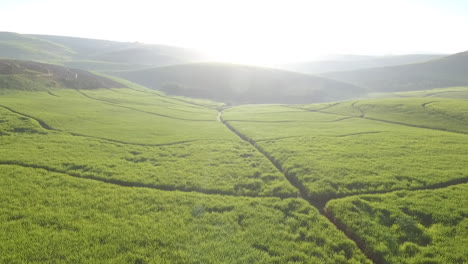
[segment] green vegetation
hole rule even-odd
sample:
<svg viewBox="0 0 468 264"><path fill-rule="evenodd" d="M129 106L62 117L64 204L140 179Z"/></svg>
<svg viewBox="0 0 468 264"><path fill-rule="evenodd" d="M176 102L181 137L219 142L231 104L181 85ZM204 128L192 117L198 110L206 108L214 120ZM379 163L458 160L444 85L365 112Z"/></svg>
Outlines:
<svg viewBox="0 0 468 264"><path fill-rule="evenodd" d="M434 97L441 98L468 99L468 87L451 87L449 88L439 88L427 90L419 91L400 92L392 93L379 93L373 94L373 98L381 98L404 97L426 97L430 98Z"/></svg>
<svg viewBox="0 0 468 264"><path fill-rule="evenodd" d="M468 183L436 190L412 191L402 191L380 195L364 195L329 201L326 207L327 212L350 233L365 245L366 250L377 263L466 263L468 259L468 252L466 248L468 241L468 196Z"/></svg>
<svg viewBox="0 0 468 264"><path fill-rule="evenodd" d="M264 110L257 114L254 107L250 113L244 106L228 109L223 117L232 127L272 159L298 188L302 189L305 195L313 201L321 201L352 194L383 192L402 189L416 189L466 181L466 157L468 153L467 135L372 120L357 117L359 113L353 105L374 105L374 109L385 104L374 103L380 100L343 103L328 106L324 111L336 112L337 114L324 113L312 110L299 113L288 111L278 114L278 107L264 106L266 110L271 108L271 114ZM455 130L461 122L451 122L447 119L427 119L428 125L431 121L433 126L438 127L449 123L454 127L444 127L448 130ZM456 109L464 109L461 102L449 100L443 107L451 110L446 112L456 117ZM409 124L413 120L423 122L424 118L412 118L412 112L406 112L406 119ZM356 118L341 114L348 108L355 112ZM304 118L310 114L309 120L305 119L295 122L285 122L295 117ZM408 99L391 99L403 103L409 103ZM418 98L413 103L424 109L419 104ZM388 110L381 113L398 113ZM444 120L443 124L438 124L437 120ZM402 120L405 113L401 112ZM322 104L318 109L324 109Z"/></svg>
<svg viewBox="0 0 468 264"><path fill-rule="evenodd" d="M263 103L306 103L339 100L365 93L362 89L349 84L328 79L309 75L275 69L223 63L193 63L189 64L174 65L131 71L119 71L107 72L108 74L118 76L156 90L165 91L167 94L209 99L232 104Z"/></svg>
<svg viewBox="0 0 468 264"><path fill-rule="evenodd" d="M195 105L189 102L182 102L170 97L166 97L156 94L150 94L129 89L118 89L114 90L104 90L82 91L80 92L89 98L99 101L132 109L139 110L143 112L165 115L173 118L190 120L211 121L216 121L216 111L203 106Z"/></svg>
<svg viewBox="0 0 468 264"><path fill-rule="evenodd" d="M439 88L459 86L464 86L468 85L468 76L466 70L468 66L468 51L445 57L424 62L404 65L356 70L350 71L336 72L323 74L325 77L353 84L366 89L370 92L395 92L410 91L425 90L433 88Z"/></svg>
<svg viewBox="0 0 468 264"><path fill-rule="evenodd" d="M102 61L84 60L74 60L72 61L66 61L62 63L66 66L73 68L84 69L92 71L103 71L126 70L134 70L146 68L149 66L141 65L136 65L123 63L107 62Z"/></svg>
<svg viewBox="0 0 468 264"><path fill-rule="evenodd" d="M30 91L39 90L47 90L59 88L84 89L109 88L122 88L126 86L121 83L105 77L96 75L83 70L71 69L61 66L36 62L16 60L0 59L0 89L21 90L26 90Z"/></svg>
<svg viewBox="0 0 468 264"><path fill-rule="evenodd" d="M468 106L465 99L445 98L449 94L464 94L464 87L399 94L400 98L347 101L310 105L245 105L233 107L213 101L172 96L103 74L82 73L56 65L0 59L0 194L0 262L15 263L329 263L381 263L463 263L468 261L466 253L468 214L467 207Z"/></svg>
<svg viewBox="0 0 468 264"><path fill-rule="evenodd" d="M86 70L132 70L145 68L153 66L160 66L192 62L202 58L197 52L181 48L162 45L148 45L139 43L121 42L71 37L42 35L31 35L6 32L0 32L0 57L23 60L30 60L63 65Z"/></svg>
<svg viewBox="0 0 468 264"><path fill-rule="evenodd" d="M379 56L370 56L348 55L336 55L327 60L304 62L286 64L281 66L283 68L289 70L296 71L308 74L316 74L341 71L350 71L354 70L381 67L392 66L424 62L442 57L445 55L427 54L413 54L409 55L401 55Z"/></svg>
<svg viewBox="0 0 468 264"><path fill-rule="evenodd" d="M5 151L0 154L0 160L10 164L23 164L71 174L76 176L101 180L131 186L147 186L169 190L194 190L210 193L219 193L240 195L294 197L297 192L275 168L259 153L253 148L230 133L217 122L211 122L220 126L219 133L225 140L196 140L163 146L147 146L135 144L124 144L81 136L75 136L59 131L44 129L32 119L0 108L0 125L2 149ZM63 116L56 116L57 123L66 122L77 123L78 118L69 112L69 119L63 121ZM78 108L85 109L87 104L80 105L80 99L74 99L75 114L79 112ZM192 138L203 136L204 130L192 131ZM30 93L36 100L40 100L43 93ZM128 134L137 134L140 128L132 130L130 126ZM64 94L59 93L61 97L55 97L45 94L46 98L63 98ZM40 116L41 112L37 109L35 114ZM181 141L175 134L174 140ZM20 100L19 101L31 103L30 101ZM20 94L16 94L17 98L21 98ZM142 136L145 140L149 136Z"/></svg>
<svg viewBox="0 0 468 264"><path fill-rule="evenodd" d="M130 188L81 179L37 169L0 165L0 191L2 195L0 202L0 262L7 263L201 263L369 263L353 242L349 240L313 208L304 201L296 199L260 198L248 198L161 191L142 188Z"/></svg>
<svg viewBox="0 0 468 264"><path fill-rule="evenodd" d="M0 57L20 59L21 60L37 60L47 62L57 62L71 58L74 54L73 50L57 43L54 43L49 41L15 33L7 32L0 32Z"/></svg>
<svg viewBox="0 0 468 264"><path fill-rule="evenodd" d="M35 118L47 124L50 128L78 135L100 138L126 143L153 145L200 140L231 140L236 138L220 123L216 121L216 111L212 110L213 116L211 121L199 121L194 118L190 120L192 108L185 105L175 106L181 109L186 109L186 119L181 120L169 115L177 110L168 109L161 113L143 112L138 109L131 109L127 107L94 100L83 95L86 91L81 93L74 90L57 90L53 92L54 96L46 93L19 93L4 96L1 105L11 108L18 112ZM207 113L201 112L202 117ZM195 117L200 116L195 113Z"/></svg>
<svg viewBox="0 0 468 264"><path fill-rule="evenodd" d="M312 113L290 107L274 105L269 106L261 105L257 106L253 104L248 106L243 106L235 108L225 109L223 116L226 120L234 121L267 122L278 123L287 122L332 122L338 119L342 119L342 116L336 115L325 115L318 113Z"/></svg>
<svg viewBox="0 0 468 264"><path fill-rule="evenodd" d="M426 128L449 131L460 133L468 133L468 105L466 100L460 99L438 98L390 98L386 99L380 99L366 100L351 102L344 102L329 108L322 110L322 112L360 117L364 117L368 119L377 120Z"/></svg>

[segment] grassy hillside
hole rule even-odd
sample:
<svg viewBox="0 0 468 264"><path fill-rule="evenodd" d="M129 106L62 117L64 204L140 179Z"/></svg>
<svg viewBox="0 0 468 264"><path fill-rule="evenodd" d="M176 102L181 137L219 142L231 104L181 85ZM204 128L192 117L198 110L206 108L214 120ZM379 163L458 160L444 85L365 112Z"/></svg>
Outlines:
<svg viewBox="0 0 468 264"><path fill-rule="evenodd" d="M141 69L150 66L158 66L185 63L200 60L204 57L197 52L187 49L163 45L151 45L134 42L121 42L102 40L60 36L38 35L30 35L5 32L0 32L0 57L24 60L31 60L49 63L54 63L87 70L128 70Z"/></svg>
<svg viewBox="0 0 468 264"><path fill-rule="evenodd" d="M468 252L464 246L468 244L468 207L464 206L468 201L468 183L441 189L411 192L403 191L382 195L366 195L346 198L332 201L327 204L327 210L332 217L347 229L349 233L366 245L366 250L379 263L466 263L468 256Z"/></svg>
<svg viewBox="0 0 468 264"><path fill-rule="evenodd" d="M0 85L0 159L0 262L15 263L379 263L463 263L468 261L464 248L466 243L466 198L468 142L467 109L466 99L443 98L448 94L463 95L464 88L406 93L407 98L392 98L295 105L243 105L230 107L218 102L168 95L113 77L109 80L127 88L87 89L57 89L47 78L70 73L61 66L6 60L0 68L5 75L29 80L14 87ZM278 72L244 66L231 68L230 76L242 73L264 78ZM301 74L281 80L303 80ZM210 71L215 76L223 72Z"/></svg>
<svg viewBox="0 0 468 264"><path fill-rule="evenodd" d="M35 60L47 62L57 62L67 60L75 56L76 52L70 48L61 44L37 38L10 32L0 32L0 57L24 60Z"/></svg>
<svg viewBox="0 0 468 264"><path fill-rule="evenodd" d="M234 104L249 103L307 103L337 100L360 95L363 91L355 86L322 78L280 70L239 65L216 63L197 63L154 68L135 71L109 72L110 74L122 77L150 88L160 90L173 95L180 95L197 98L205 98Z"/></svg>
<svg viewBox="0 0 468 264"><path fill-rule="evenodd" d="M399 92L389 93L378 93L370 94L369 97L374 98L395 98L418 97L433 98L435 97L461 99L468 99L468 87L450 87L448 88L438 88L426 90L418 91Z"/></svg>
<svg viewBox="0 0 468 264"><path fill-rule="evenodd" d="M308 106L294 108L282 106L252 106L248 108L241 106L223 111L223 120L263 152L303 191L303 195L316 202L352 194L382 192L401 189L416 189L466 179L465 159L468 147L465 100L441 99L436 109L422 108L418 99L393 99L387 102L397 107L391 107L382 101L361 101L351 104L345 102L337 104L323 105L313 110ZM364 117L355 107L367 105ZM400 117L400 122L394 119L394 115ZM454 131L460 133L446 132L442 130Z"/></svg>
<svg viewBox="0 0 468 264"><path fill-rule="evenodd" d="M371 92L391 92L421 90L426 89L459 86L464 86L468 85L468 51L426 62L399 66L376 68L342 72L325 73L323 76L341 81L348 82L367 89Z"/></svg>
<svg viewBox="0 0 468 264"><path fill-rule="evenodd" d="M83 70L68 68L61 66L30 61L0 59L0 90L47 90L57 88L84 89L111 88L122 88L127 86L108 78L102 77Z"/></svg>
<svg viewBox="0 0 468 264"><path fill-rule="evenodd" d="M154 45L135 42L122 42L82 38L61 36L39 35L28 35L36 38L45 40L60 44L74 50L78 55L74 58L88 60L143 65L151 65L155 66L164 65L187 62L195 60L199 60L202 56L198 53L192 50L176 47L164 45Z"/></svg>
<svg viewBox="0 0 468 264"><path fill-rule="evenodd" d="M341 233L312 207L303 201L295 199L233 197L192 193L170 192L141 188L131 188L70 177L66 174L49 172L45 170L8 165L0 165L0 190L2 194L0 222L0 262L5 263L211 263L285 263L293 262L314 263L370 263L354 244Z"/></svg>
<svg viewBox="0 0 468 264"><path fill-rule="evenodd" d="M314 74L330 72L345 71L349 71L368 68L391 66L424 62L442 57L445 55L425 54L413 54L411 55L383 56L366 56L354 58L335 58L332 60L323 60L306 62L294 63L280 66L280 68L293 71L309 74Z"/></svg>

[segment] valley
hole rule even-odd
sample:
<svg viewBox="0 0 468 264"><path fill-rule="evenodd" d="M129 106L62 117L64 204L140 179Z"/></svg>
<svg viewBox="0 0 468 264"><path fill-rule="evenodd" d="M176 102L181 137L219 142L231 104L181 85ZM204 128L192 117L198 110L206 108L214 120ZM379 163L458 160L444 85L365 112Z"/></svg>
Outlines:
<svg viewBox="0 0 468 264"><path fill-rule="evenodd" d="M468 84L465 79L466 67L444 71L440 68L464 66L466 54L380 58L374 63L385 67L356 69L348 63L349 71L316 75L263 67L205 61L192 51L173 47L45 35L31 35L1 32L0 37L0 57L0 75L0 263L463 263L468 262L467 240L468 138ZM410 64L386 65L392 61Z"/></svg>

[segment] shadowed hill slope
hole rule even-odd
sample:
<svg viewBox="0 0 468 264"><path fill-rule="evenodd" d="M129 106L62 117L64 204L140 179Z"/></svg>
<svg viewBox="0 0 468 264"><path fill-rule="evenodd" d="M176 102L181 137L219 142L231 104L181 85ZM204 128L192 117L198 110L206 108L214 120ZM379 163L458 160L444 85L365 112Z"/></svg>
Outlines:
<svg viewBox="0 0 468 264"><path fill-rule="evenodd" d="M337 80L351 83L367 89L374 92L389 92L418 90L447 87L468 85L468 51L423 63L410 64L398 66L377 68L358 70L354 71L325 73L323 76Z"/></svg>
<svg viewBox="0 0 468 264"><path fill-rule="evenodd" d="M350 59L342 58L338 58L331 60L325 60L294 63L280 66L281 68L308 74L314 74L330 72L345 71L349 71L361 69L392 66L424 62L442 57L445 55L427 54L413 54L409 55L387 56L366 56Z"/></svg>
<svg viewBox="0 0 468 264"><path fill-rule="evenodd" d="M361 95L363 90L356 86L319 77L274 69L219 63L195 63L147 69L135 71L109 72L109 74L115 75L154 89L160 90L170 94L199 98L203 98L235 104L250 103L293 103L322 102L343 99Z"/></svg>
<svg viewBox="0 0 468 264"><path fill-rule="evenodd" d="M92 89L103 88L123 88L127 86L113 80L100 76L91 73L83 70L67 68L62 66L29 61L14 60L4 59L0 59L0 89L38 90L50 88Z"/></svg>

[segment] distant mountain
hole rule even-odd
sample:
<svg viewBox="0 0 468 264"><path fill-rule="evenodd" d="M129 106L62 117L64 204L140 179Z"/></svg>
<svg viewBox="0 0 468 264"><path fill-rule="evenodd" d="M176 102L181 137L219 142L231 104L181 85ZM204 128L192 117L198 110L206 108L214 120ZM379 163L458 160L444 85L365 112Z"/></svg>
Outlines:
<svg viewBox="0 0 468 264"><path fill-rule="evenodd" d="M464 86L468 85L468 51L452 55L422 63L417 63L397 66L366 69L351 71L326 73L321 76L349 83L365 88L369 91L374 92L389 92L418 90L456 86Z"/></svg>
<svg viewBox="0 0 468 264"><path fill-rule="evenodd" d="M195 51L183 48L161 45L151 45L133 42L121 42L71 37L43 35L26 35L8 32L0 32L0 57L25 60L29 60L73 66L88 70L123 70L136 69L200 61L203 60L203 56Z"/></svg>
<svg viewBox="0 0 468 264"><path fill-rule="evenodd" d="M55 88L86 89L111 88L125 88L126 86L113 80L100 76L91 73L83 70L69 68L61 66L36 62L30 61L13 60L7 59L0 59L0 90L4 89L15 90L47 90Z"/></svg>
<svg viewBox="0 0 468 264"><path fill-rule="evenodd" d="M356 86L345 83L314 76L280 70L240 65L217 63L196 63L161 67L134 71L110 72L108 73L121 77L150 88L160 90L169 94L208 99L235 104L252 103L307 103L333 101L361 95L364 91Z"/></svg>
<svg viewBox="0 0 468 264"><path fill-rule="evenodd" d="M339 71L346 71L369 68L391 66L423 62L444 57L444 55L428 54L416 54L414 55L384 56L356 56L352 55L340 56L335 56L327 58L327 60L293 63L279 66L279 68L309 74L314 74Z"/></svg>

